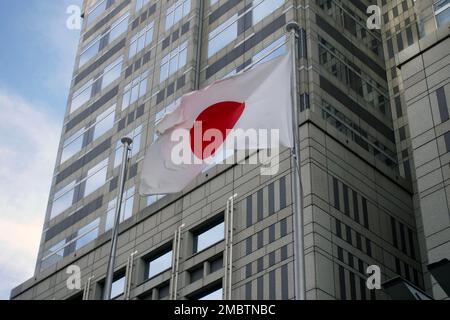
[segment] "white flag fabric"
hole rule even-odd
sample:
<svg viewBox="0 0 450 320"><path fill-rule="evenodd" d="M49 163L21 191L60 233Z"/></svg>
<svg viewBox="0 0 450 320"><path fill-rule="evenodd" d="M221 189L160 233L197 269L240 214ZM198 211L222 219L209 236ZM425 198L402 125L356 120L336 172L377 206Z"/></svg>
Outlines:
<svg viewBox="0 0 450 320"><path fill-rule="evenodd" d="M155 127L159 137L147 150L144 161L139 192L143 195L164 194L180 192L200 173L209 165L205 162L190 164L184 163L180 164L173 161L173 151L180 143L179 139L174 141L175 134L183 130L190 133L191 152L193 157L204 160L203 155L210 142L203 142L199 148L192 146L195 132L204 133L206 129L215 129L223 133L225 142L228 137L226 132L239 129L246 130L278 130L280 146L292 148L294 144L292 125L292 106L291 87L292 65L290 52L243 73L217 82L203 89L184 95L181 99L177 108L171 113L165 116ZM237 142L234 149L265 149L270 147L267 141L260 141L256 144L248 140L246 136L237 134L233 137ZM196 127L199 123L203 124L203 131L196 131ZM210 155L214 155L214 150Z"/></svg>

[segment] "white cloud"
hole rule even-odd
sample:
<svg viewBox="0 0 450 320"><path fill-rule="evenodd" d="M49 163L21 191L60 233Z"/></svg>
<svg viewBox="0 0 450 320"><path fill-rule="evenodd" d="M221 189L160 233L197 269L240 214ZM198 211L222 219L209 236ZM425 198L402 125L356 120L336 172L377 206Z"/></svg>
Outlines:
<svg viewBox="0 0 450 320"><path fill-rule="evenodd" d="M6 92L0 89L0 253L0 299L9 298L9 291L14 287L32 276L36 259L54 166L60 133L60 127L56 121L41 111L47 109L40 106L36 106L20 97Z"/></svg>

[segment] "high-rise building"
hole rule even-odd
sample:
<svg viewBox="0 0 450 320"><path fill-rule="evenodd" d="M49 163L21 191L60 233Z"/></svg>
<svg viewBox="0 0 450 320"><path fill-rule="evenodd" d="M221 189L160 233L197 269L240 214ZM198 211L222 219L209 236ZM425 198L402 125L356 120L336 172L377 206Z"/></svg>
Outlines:
<svg viewBox="0 0 450 320"><path fill-rule="evenodd" d="M368 1L350 0L169 0L93 0L84 2L83 11L84 20L58 155L34 277L13 290L10 297L17 299L101 299L107 266L121 157L120 139L126 135L134 140L122 211L113 293L116 299L181 299L222 298L225 292L233 299L294 299L296 246L291 187L291 162L289 149L281 152L279 173L273 176L261 176L258 165L217 165L204 172L180 194L140 197L137 190L145 149L155 138L154 125L176 106L176 101L184 94L283 54L287 49L286 23L294 21L300 25L299 40L298 83L301 167L304 196L304 249L306 272L306 295L308 299L384 299L389 297L381 290L369 290L366 285L367 266L380 266L383 281L400 275L418 287L432 289L424 279L425 254L424 233L418 209L415 165L409 160L416 153L407 128L406 106L392 48L394 23L380 30L369 30L366 25ZM410 34L419 39L412 0L402 2L403 18L399 30L404 30L409 45ZM224 259L230 245L225 239L226 202L234 193L233 240L232 259ZM83 289L71 291L67 286L67 266L81 267ZM383 11L395 17L399 14L389 1L383 4ZM224 281L225 270L231 270L231 281Z"/></svg>
<svg viewBox="0 0 450 320"><path fill-rule="evenodd" d="M449 185L450 171L450 123L449 119L450 87L450 0L424 0L416 1L415 12L418 28L418 37L403 50L399 48L399 52L393 63L401 70L402 86L405 104L404 124L410 129L404 133L408 135L409 156L415 161L407 164L412 165L414 190L414 197L417 222L421 227L419 232L424 240L424 265L435 263L445 258L450 259L450 189ZM436 299L449 298L433 277L426 287Z"/></svg>

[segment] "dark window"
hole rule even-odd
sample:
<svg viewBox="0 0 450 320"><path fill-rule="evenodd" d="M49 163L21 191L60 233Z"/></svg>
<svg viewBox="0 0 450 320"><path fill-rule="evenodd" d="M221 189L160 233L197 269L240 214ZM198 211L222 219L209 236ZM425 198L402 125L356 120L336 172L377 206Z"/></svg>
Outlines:
<svg viewBox="0 0 450 320"><path fill-rule="evenodd" d="M444 87L442 87L438 89L437 88L436 92L438 103L439 110L441 119L441 122L445 122L445 121L449 120L449 114Z"/></svg>
<svg viewBox="0 0 450 320"><path fill-rule="evenodd" d="M353 191L353 205L354 215L354 219L358 224L359 222L359 207L358 196L356 191Z"/></svg>
<svg viewBox="0 0 450 320"><path fill-rule="evenodd" d="M364 278L360 278L360 288L361 300L366 300L366 280Z"/></svg>
<svg viewBox="0 0 450 320"><path fill-rule="evenodd" d="M339 238L342 238L342 234L341 225L340 221L337 219L335 220L336 224L336 233Z"/></svg>
<svg viewBox="0 0 450 320"><path fill-rule="evenodd" d="M349 200L349 190L347 186L348 185L343 184L343 188L344 204L344 213L347 215L349 215L350 211Z"/></svg>
<svg viewBox="0 0 450 320"><path fill-rule="evenodd" d="M269 228L269 243L273 243L271 242L275 241L275 225L271 225Z"/></svg>
<svg viewBox="0 0 450 320"><path fill-rule="evenodd" d="M252 273L252 263L248 263L245 268L246 277L248 278L251 277Z"/></svg>
<svg viewBox="0 0 450 320"><path fill-rule="evenodd" d="M396 222L394 218L392 216L391 219L391 228L392 232L393 244L395 248L398 248L397 231L396 226Z"/></svg>
<svg viewBox="0 0 450 320"><path fill-rule="evenodd" d="M257 262L257 271L258 273L263 271L264 269L264 261L263 257L262 257L258 259Z"/></svg>
<svg viewBox="0 0 450 320"><path fill-rule="evenodd" d="M272 183L268 186L269 198L269 215L273 214L275 211L275 200L274 187L274 183Z"/></svg>
<svg viewBox="0 0 450 320"><path fill-rule="evenodd" d="M411 46L413 43L414 42L413 37L412 30L410 26L409 25L406 29L406 34L407 38L408 46Z"/></svg>
<svg viewBox="0 0 450 320"><path fill-rule="evenodd" d="M189 272L189 278L191 283L192 283L199 280L203 278L203 265L200 266L195 268L190 271Z"/></svg>
<svg viewBox="0 0 450 320"><path fill-rule="evenodd" d="M401 248L401 249L403 253L407 254L406 241L404 225L401 223L399 223L400 230Z"/></svg>
<svg viewBox="0 0 450 320"><path fill-rule="evenodd" d="M339 272L340 290L340 299L342 300L346 300L346 294L345 277L345 269L341 266L339 266Z"/></svg>
<svg viewBox="0 0 450 320"><path fill-rule="evenodd" d="M405 126L404 126L400 128L399 131L400 141L404 141L406 138L406 131Z"/></svg>
<svg viewBox="0 0 450 320"><path fill-rule="evenodd" d="M344 262L343 253L343 249L340 247L338 247L338 259L343 262Z"/></svg>
<svg viewBox="0 0 450 320"><path fill-rule="evenodd" d="M356 247L360 250L362 250L362 238L360 233L356 232Z"/></svg>
<svg viewBox="0 0 450 320"><path fill-rule="evenodd" d="M252 237L248 237L246 240L246 253L247 255L252 253Z"/></svg>
<svg viewBox="0 0 450 320"><path fill-rule="evenodd" d="M354 273L350 272L349 271L350 288L351 300L356 300L357 296L356 295L356 284L355 277Z"/></svg>
<svg viewBox="0 0 450 320"><path fill-rule="evenodd" d="M398 33L397 36L397 42L398 52L402 51L403 49L403 41L401 33Z"/></svg>
<svg viewBox="0 0 450 320"><path fill-rule="evenodd" d="M247 282L249 283L246 283L245 288L245 294L246 300L251 300L252 298L252 286L251 282Z"/></svg>
<svg viewBox="0 0 450 320"><path fill-rule="evenodd" d="M396 257L395 256L395 261L396 273L401 276L402 275L401 270L400 260Z"/></svg>
<svg viewBox="0 0 450 320"><path fill-rule="evenodd" d="M269 271L269 299L271 300L275 300L275 295L276 291L275 284L275 272L273 269L270 273Z"/></svg>
<svg viewBox="0 0 450 320"><path fill-rule="evenodd" d="M169 296L170 289L170 285L171 284L167 283L166 284L159 287L158 290L158 298L161 299L165 298Z"/></svg>
<svg viewBox="0 0 450 320"><path fill-rule="evenodd" d="M264 243L264 235L263 230L262 230L257 233L257 248L259 249L263 247Z"/></svg>
<svg viewBox="0 0 450 320"><path fill-rule="evenodd" d="M402 109L400 96L397 96L395 99L395 105L396 109L397 117L398 118L402 117L403 115Z"/></svg>
<svg viewBox="0 0 450 320"><path fill-rule="evenodd" d="M218 257L214 258L209 261L210 265L210 273L216 272L217 271L223 268L223 256L221 255Z"/></svg>
<svg viewBox="0 0 450 320"><path fill-rule="evenodd" d="M354 257L349 251L348 256L348 265L353 268L354 268Z"/></svg>
<svg viewBox="0 0 450 320"><path fill-rule="evenodd" d="M392 42L392 38L391 38L387 40L387 44L388 50L389 58L393 58L394 54L393 44Z"/></svg>
<svg viewBox="0 0 450 320"><path fill-rule="evenodd" d="M246 208L247 212L246 213L247 217L246 221L247 227L250 227L253 223L253 205L252 201L253 197L251 195L246 198Z"/></svg>
<svg viewBox="0 0 450 320"><path fill-rule="evenodd" d="M270 253L269 254L269 267L273 266L275 263L275 251L274 251Z"/></svg>
<svg viewBox="0 0 450 320"><path fill-rule="evenodd" d="M264 287L263 276L257 278L257 299L259 300L263 300L264 296Z"/></svg>
<svg viewBox="0 0 450 320"><path fill-rule="evenodd" d="M446 143L446 148L447 152L450 152L450 132L448 132L444 135L445 145Z"/></svg>
<svg viewBox="0 0 450 320"><path fill-rule="evenodd" d="M280 249L281 253L280 255L281 261L286 260L288 256L288 254L287 245L284 246Z"/></svg>
<svg viewBox="0 0 450 320"><path fill-rule="evenodd" d="M346 225L346 239L348 243L352 244L352 236L351 229L350 227Z"/></svg>
<svg viewBox="0 0 450 320"><path fill-rule="evenodd" d="M366 253L370 256L372 256L372 249L371 242L370 240L366 238Z"/></svg>
<svg viewBox="0 0 450 320"><path fill-rule="evenodd" d="M407 263L404 263L405 274L405 278L409 281L411 281L410 271L409 266Z"/></svg>
<svg viewBox="0 0 450 320"><path fill-rule="evenodd" d="M413 235L413 231L409 228L407 228L408 237L410 249L410 254L411 258L415 259L416 258L415 251L415 247Z"/></svg>
<svg viewBox="0 0 450 320"><path fill-rule="evenodd" d="M363 219L364 227L368 229L369 229L369 222L368 213L367 200L364 198L362 198L362 203L363 215Z"/></svg>
<svg viewBox="0 0 450 320"><path fill-rule="evenodd" d="M282 177L280 180L280 209L284 209L286 206L286 177Z"/></svg>
<svg viewBox="0 0 450 320"><path fill-rule="evenodd" d="M258 221L261 221L263 218L264 209L263 202L263 191L262 189L257 192L257 215Z"/></svg>
<svg viewBox="0 0 450 320"><path fill-rule="evenodd" d="M286 219L288 218L283 219L280 223L280 233L281 237L283 237L287 235L287 221Z"/></svg>
<svg viewBox="0 0 450 320"><path fill-rule="evenodd" d="M335 208L339 210L340 209L339 196L339 189L338 180L335 178L333 178L333 182L334 198L334 204Z"/></svg>
<svg viewBox="0 0 450 320"><path fill-rule="evenodd" d="M281 297L283 300L287 300L289 298L288 295L288 274L288 270L287 265L283 265L281 268L281 290L282 292Z"/></svg>

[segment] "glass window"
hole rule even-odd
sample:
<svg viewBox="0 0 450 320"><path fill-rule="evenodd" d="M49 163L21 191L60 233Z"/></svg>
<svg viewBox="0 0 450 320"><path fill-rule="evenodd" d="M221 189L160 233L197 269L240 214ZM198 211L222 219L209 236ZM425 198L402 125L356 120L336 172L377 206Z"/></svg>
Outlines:
<svg viewBox="0 0 450 320"><path fill-rule="evenodd" d="M136 4L135 9L136 12L140 11L144 6L150 2L150 0L136 0Z"/></svg>
<svg viewBox="0 0 450 320"><path fill-rule="evenodd" d="M74 194L74 190L76 182L72 180L72 182L68 184L68 185L56 192L54 196L54 200L52 204L52 208L50 216L50 219L52 219L60 214L67 209L72 206L73 202Z"/></svg>
<svg viewBox="0 0 450 320"><path fill-rule="evenodd" d="M161 63L160 76L160 82L164 81L170 76L180 69L186 65L187 61L187 41L176 48L162 59Z"/></svg>
<svg viewBox="0 0 450 320"><path fill-rule="evenodd" d="M223 290L224 289L220 288L216 290L203 296L197 299L200 300L222 300L223 298Z"/></svg>
<svg viewBox="0 0 450 320"><path fill-rule="evenodd" d="M148 260L147 265L148 271L147 278L149 279L164 271L165 271L171 268L172 264L172 250L170 250L159 256Z"/></svg>
<svg viewBox="0 0 450 320"><path fill-rule="evenodd" d="M276 58L276 57L280 56L286 52L286 48L285 46L286 40L285 36L283 36L256 54L252 59L254 65L257 65L271 60Z"/></svg>
<svg viewBox="0 0 450 320"><path fill-rule="evenodd" d="M446 25L446 24L450 22L450 0L439 0L435 1L433 6L436 20L437 27L439 28Z"/></svg>
<svg viewBox="0 0 450 320"><path fill-rule="evenodd" d="M126 31L128 27L128 20L129 14L127 13L121 17L113 24L108 32L106 32L89 43L81 52L80 57L79 67L81 67L93 58L105 47L116 39Z"/></svg>
<svg viewBox="0 0 450 320"><path fill-rule="evenodd" d="M63 163L69 159L81 150L83 146L83 143L84 129L82 129L77 132L65 140L62 152L61 159L60 163L62 164Z"/></svg>
<svg viewBox="0 0 450 320"><path fill-rule="evenodd" d="M106 159L101 162L89 170L87 176L84 195L85 197L89 195L94 192L105 184L106 180L108 159Z"/></svg>
<svg viewBox="0 0 450 320"><path fill-rule="evenodd" d="M87 225L83 227L77 232L77 236L78 238L75 245L75 250L78 250L85 246L97 238L99 233L99 228L100 217Z"/></svg>
<svg viewBox="0 0 450 320"><path fill-rule="evenodd" d="M111 43L120 36L128 30L129 14L130 13L125 13L124 15L117 20L117 22L112 25L111 30L109 33L109 38L108 43Z"/></svg>
<svg viewBox="0 0 450 320"><path fill-rule="evenodd" d="M120 219L120 223L128 219L132 216L133 205L134 203L135 187L132 187L125 191L122 203ZM115 212L117 198L115 198L108 203L108 205L105 226L105 232L113 228Z"/></svg>
<svg viewBox="0 0 450 320"><path fill-rule="evenodd" d="M146 94L147 89L148 71L145 71L140 75L133 79L133 81L128 84L124 89L123 97L122 102L122 110L124 110L130 106L131 104L135 102Z"/></svg>
<svg viewBox="0 0 450 320"><path fill-rule="evenodd" d="M284 4L284 0L261 0L257 1L254 1L253 16L253 24L255 25L269 15L273 13L273 12Z"/></svg>
<svg viewBox="0 0 450 320"><path fill-rule="evenodd" d="M96 38L95 40L90 43L85 47L80 55L80 58L79 67L81 67L98 53L100 49L100 42L101 38Z"/></svg>
<svg viewBox="0 0 450 320"><path fill-rule="evenodd" d="M92 7L89 11L87 17L87 26L91 25L99 16L103 14L108 7L108 0L105 0L98 2L94 5Z"/></svg>
<svg viewBox="0 0 450 320"><path fill-rule="evenodd" d="M180 99L177 99L169 104L156 114L155 119L155 125L159 123L166 115L171 113L172 112L178 107Z"/></svg>
<svg viewBox="0 0 450 320"><path fill-rule="evenodd" d="M114 105L101 114L97 117L95 125L93 127L93 140L96 140L112 128L113 128L114 124L115 116L115 110L116 106L114 103Z"/></svg>
<svg viewBox="0 0 450 320"><path fill-rule="evenodd" d="M117 298L123 294L125 289L125 275L122 275L113 281L111 291L111 298L113 299Z"/></svg>
<svg viewBox="0 0 450 320"><path fill-rule="evenodd" d="M105 68L103 76L101 90L105 88L113 82L120 77L122 69L123 59L122 57L115 61Z"/></svg>
<svg viewBox="0 0 450 320"><path fill-rule="evenodd" d="M129 59L131 59L138 53L151 43L153 39L154 23L155 22L151 22L149 25L139 32L132 37L130 45L129 54Z"/></svg>
<svg viewBox="0 0 450 320"><path fill-rule="evenodd" d="M147 206L149 206L155 203L165 197L166 195L162 194L164 195L156 195L148 196L147 199Z"/></svg>
<svg viewBox="0 0 450 320"><path fill-rule="evenodd" d="M41 261L41 268L40 266L41 271L55 264L63 259L64 255L64 248L66 244L66 239L64 239L51 247L47 250L45 251L44 256Z"/></svg>
<svg viewBox="0 0 450 320"><path fill-rule="evenodd" d="M191 7L191 0L178 0L175 4L168 8L166 12L166 31L170 29L173 25L177 23L184 17L189 14Z"/></svg>
<svg viewBox="0 0 450 320"><path fill-rule="evenodd" d="M71 113L78 109L91 99L95 94L102 90L114 81L120 77L123 62L123 58L121 57L106 67L101 75L88 81L86 84L76 91L74 92L72 100L71 105L70 111ZM99 80L101 84L100 90L94 90L94 88L98 88L98 84Z"/></svg>
<svg viewBox="0 0 450 320"><path fill-rule="evenodd" d="M91 80L86 83L83 87L74 92L71 104L70 112L72 113L78 109L88 101L91 97L92 92L92 88L94 81L92 78Z"/></svg>
<svg viewBox="0 0 450 320"><path fill-rule="evenodd" d="M237 21L238 15L236 14L230 18L225 22L212 31L209 35L208 40L209 40L208 45L208 58L209 58L219 51L225 47L234 40L236 39L238 31L238 25Z"/></svg>
<svg viewBox="0 0 450 320"><path fill-rule="evenodd" d="M201 251L223 240L224 238L224 223L223 221L200 233L199 233L194 236L194 252L196 253Z"/></svg>

